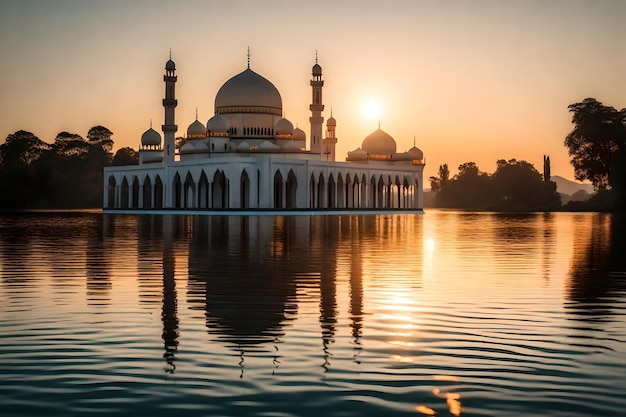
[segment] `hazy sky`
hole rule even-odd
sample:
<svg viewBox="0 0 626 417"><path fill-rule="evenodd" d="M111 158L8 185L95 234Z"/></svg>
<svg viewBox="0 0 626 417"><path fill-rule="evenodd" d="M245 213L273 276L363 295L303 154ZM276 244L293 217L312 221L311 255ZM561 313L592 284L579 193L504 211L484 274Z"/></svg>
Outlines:
<svg viewBox="0 0 626 417"><path fill-rule="evenodd" d="M367 118L362 109L369 99L380 103L380 126L395 138L400 152L412 147L414 138L426 157L425 177L436 174L439 164L448 163L454 175L459 164L474 160L483 171L494 172L497 159L523 159L533 163L541 173L543 154L550 154L553 174L574 178L563 139L572 128L567 106L590 96L617 108L626 107L626 1L576 0L531 1L364 0L354 1L223 1L0 0L0 51L2 70L0 81L0 143L9 134L21 129L30 131L50 143L61 130L85 135L91 126L102 124L113 131L116 147L137 147L152 118L157 129L163 122L163 69L171 47L178 74L176 122L181 136L195 119L196 106L204 124L213 115L215 94L225 81L246 68L246 48L251 47L251 68L274 83L281 93L286 117L309 134L310 74L317 49L324 76L325 117L329 118L331 105L337 122L338 156L343 161L347 151L358 147L366 135L377 128L378 120Z"/></svg>

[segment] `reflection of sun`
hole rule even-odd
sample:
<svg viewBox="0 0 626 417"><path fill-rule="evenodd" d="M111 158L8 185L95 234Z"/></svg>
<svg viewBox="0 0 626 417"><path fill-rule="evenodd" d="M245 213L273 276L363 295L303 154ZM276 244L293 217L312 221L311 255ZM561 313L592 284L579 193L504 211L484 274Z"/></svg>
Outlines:
<svg viewBox="0 0 626 417"><path fill-rule="evenodd" d="M363 112L366 117L370 119L378 119L380 115L380 106L378 102L373 99L370 99L365 103L363 108Z"/></svg>

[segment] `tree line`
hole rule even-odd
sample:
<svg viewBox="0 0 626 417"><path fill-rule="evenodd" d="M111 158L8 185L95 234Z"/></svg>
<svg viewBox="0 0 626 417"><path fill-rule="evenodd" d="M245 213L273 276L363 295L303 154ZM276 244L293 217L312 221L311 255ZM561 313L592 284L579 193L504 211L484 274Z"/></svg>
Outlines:
<svg viewBox="0 0 626 417"><path fill-rule="evenodd" d="M551 211L561 209L561 200L554 182L544 180L543 176L530 163L513 159L507 160L502 159L497 161L497 170L492 174L482 172L474 162L467 162L458 167L458 174L450 178L450 171L446 163L439 167L438 176L430 178L431 190L436 193L434 202L436 207L502 211Z"/></svg>
<svg viewBox="0 0 626 417"><path fill-rule="evenodd" d="M103 170L104 166L138 164L138 153L131 148L121 148L113 156L112 151L115 142L110 138L113 134L108 128L101 126L93 126L87 133L86 138L74 133L60 132L52 144L45 142L30 132L22 130L8 135L5 142L0 147L0 209L74 208L98 208L102 206L103 184Z"/></svg>
<svg viewBox="0 0 626 417"><path fill-rule="evenodd" d="M436 193L434 204L438 207L462 208L507 211L549 211L553 210L626 211L626 109L619 110L605 105L593 98L588 98L578 103L571 104L568 108L572 115L573 130L566 136L564 143L575 171L575 179L582 181L587 180L592 182L596 192L588 201L571 201L562 207L555 183L550 181L549 161L546 167L544 158L544 172L543 176L529 162L513 160L497 160L497 170L492 174L481 172L473 161L458 166L458 174L451 177L447 164L441 165L437 176L430 178L431 190Z"/></svg>

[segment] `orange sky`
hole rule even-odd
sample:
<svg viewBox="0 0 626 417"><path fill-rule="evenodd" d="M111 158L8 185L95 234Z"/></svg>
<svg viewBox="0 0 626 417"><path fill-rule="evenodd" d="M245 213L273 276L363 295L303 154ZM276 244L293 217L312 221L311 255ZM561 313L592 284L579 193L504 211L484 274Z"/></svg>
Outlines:
<svg viewBox="0 0 626 417"><path fill-rule="evenodd" d="M0 79L0 141L19 129L29 130L47 142L53 142L57 133L64 130L84 135L91 126L101 124L113 130L116 147L137 146L152 117L156 128L163 123L163 69L170 47L177 66L177 122L180 136L194 119L196 106L204 124L212 116L215 93L227 79L245 69L248 44L252 55L251 68L274 83L281 93L286 117L309 134L310 73L317 49L324 74L325 117L329 118L331 105L337 125L339 159L360 145L363 138L377 127L378 121L363 116L363 105L372 98L381 104L380 126L395 138L400 152L412 147L414 136L426 159L425 178L436 174L439 164L448 163L454 175L459 164L474 160L483 171L494 172L496 159L526 159L542 171L543 154L550 154L553 174L572 179L574 174L563 141L571 126L567 105L591 96L616 108L626 107L626 1L580 1L574 0L532 1L315 1L170 1L0 0L0 53L3 67Z"/></svg>

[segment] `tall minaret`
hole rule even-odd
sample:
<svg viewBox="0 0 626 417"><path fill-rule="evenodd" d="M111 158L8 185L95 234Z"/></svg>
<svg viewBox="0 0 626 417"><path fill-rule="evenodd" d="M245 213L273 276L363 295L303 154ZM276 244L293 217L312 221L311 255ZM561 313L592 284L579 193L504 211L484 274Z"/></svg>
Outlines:
<svg viewBox="0 0 626 417"><path fill-rule="evenodd" d="M311 154L312 153L322 154L322 149L321 143L322 141L323 123L324 119L321 114L324 109L324 105L322 103L322 90L324 83L322 80L322 67L318 64L317 51L316 53L316 62L312 69L312 79L310 82L312 89L312 103L310 108L312 115L309 120L311 124L310 147Z"/></svg>
<svg viewBox="0 0 626 417"><path fill-rule="evenodd" d="M165 97L163 100L163 104L165 111L164 125L161 126L164 134L164 165L169 165L174 162L175 148L175 134L177 130L177 126L175 123L175 108L177 105L177 101L175 98L175 84L177 80L177 76L175 74L175 64L171 58L171 50L170 53L170 58L167 62L165 68L166 71L164 76L165 88Z"/></svg>

